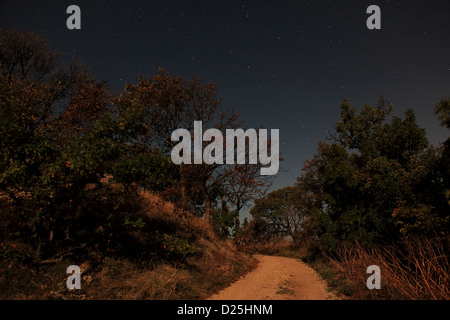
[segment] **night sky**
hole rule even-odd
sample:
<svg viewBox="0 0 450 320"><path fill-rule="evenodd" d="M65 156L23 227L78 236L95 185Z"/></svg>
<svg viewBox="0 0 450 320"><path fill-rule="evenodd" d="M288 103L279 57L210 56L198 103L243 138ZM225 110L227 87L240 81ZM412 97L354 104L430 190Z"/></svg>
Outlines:
<svg viewBox="0 0 450 320"><path fill-rule="evenodd" d="M269 1L105 1L92 0L50 1L0 0L0 28L9 27L43 34L51 46L88 65L99 80L107 80L115 93L119 93L127 82L136 83L139 73L151 77L162 67L172 74L179 74L186 77L199 76L205 81L218 83L224 104L237 110L246 121L247 127L279 129L284 170L275 181L274 188L292 185L299 174L305 160L313 157L319 140L325 140L328 132L339 118L339 105L346 97L358 108L366 103L375 104L380 93L394 105L396 114L401 115L408 108L414 108L419 124L426 128L430 143L437 144L448 138L448 129L440 127L432 109L439 99L450 96L450 0L412 1L363 0ZM374 3L381 8L382 30L368 30L366 8ZM81 8L81 30L68 30L66 8L74 3Z"/></svg>

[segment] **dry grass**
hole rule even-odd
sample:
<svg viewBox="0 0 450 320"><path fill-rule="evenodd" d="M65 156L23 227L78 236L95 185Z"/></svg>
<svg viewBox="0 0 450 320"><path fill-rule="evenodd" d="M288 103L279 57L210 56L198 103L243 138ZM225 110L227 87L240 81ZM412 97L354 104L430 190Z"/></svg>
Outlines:
<svg viewBox="0 0 450 320"><path fill-rule="evenodd" d="M351 298L362 299L396 299L419 300L450 300L450 284L449 261L442 244L438 240L424 239L410 239L395 247L376 246L367 248L357 243L351 246L343 246L329 259L329 263L344 277L348 279L353 283L355 291ZM381 290L367 290L366 281L369 276L366 272L367 266L376 265L380 267L381 273Z"/></svg>
<svg viewBox="0 0 450 320"><path fill-rule="evenodd" d="M189 258L183 263L160 263L152 268L140 268L128 260L110 259L104 259L101 269L88 272L82 277L82 288L79 292L69 291L61 283L47 293L46 299L83 299L144 300L148 299L155 300L206 299L212 294L223 288L249 270L254 260L247 255L239 252L228 242L212 241L201 238L197 247L201 254Z"/></svg>
<svg viewBox="0 0 450 320"><path fill-rule="evenodd" d="M304 246L293 243L291 240L283 239L279 240L269 241L254 243L248 243L241 246L241 249L252 254L257 253L267 255L273 255L293 258L302 259L308 255L308 249Z"/></svg>
<svg viewBox="0 0 450 320"><path fill-rule="evenodd" d="M255 263L250 255L238 251L230 241L218 238L210 225L200 218L179 210L172 204L149 192L139 191L125 200L125 208L130 203L140 216L145 217L146 227L141 230L133 231L131 235L138 247L128 252L138 252L139 257L119 255L115 252L90 252L81 256L69 256L39 265L32 268L28 265L14 261L10 253L4 256L8 258L0 263L0 299L130 299L134 300L147 299L203 299L223 288L249 270ZM82 281L82 289L69 291L66 287L66 267L72 264L83 266ZM163 244L167 235L183 244L187 244L190 250L185 256L173 255ZM110 192L119 192L120 186L107 182ZM147 259L145 262L141 261L141 255ZM104 195L98 193L97 198ZM3 249L8 244L4 242ZM99 210L91 207L90 210Z"/></svg>

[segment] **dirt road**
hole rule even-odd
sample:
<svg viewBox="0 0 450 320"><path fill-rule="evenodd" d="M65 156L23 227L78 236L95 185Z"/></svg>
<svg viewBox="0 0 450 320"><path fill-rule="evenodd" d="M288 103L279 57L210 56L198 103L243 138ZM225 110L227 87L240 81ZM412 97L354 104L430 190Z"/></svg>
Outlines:
<svg viewBox="0 0 450 320"><path fill-rule="evenodd" d="M299 260L290 258L271 256L257 255L258 263L256 268L245 276L227 288L209 298L209 300L321 300L332 299L332 297L327 291L325 283L313 269Z"/></svg>

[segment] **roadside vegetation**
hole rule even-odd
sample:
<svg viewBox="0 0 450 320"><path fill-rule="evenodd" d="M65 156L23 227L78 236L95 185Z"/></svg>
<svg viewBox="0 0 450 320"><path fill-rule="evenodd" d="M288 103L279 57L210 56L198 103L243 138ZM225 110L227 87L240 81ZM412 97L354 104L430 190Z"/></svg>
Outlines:
<svg viewBox="0 0 450 320"><path fill-rule="evenodd" d="M221 100L217 95L217 85L170 74L161 68L154 77L139 76L137 84L127 84L119 95L113 95L106 82L99 82L81 63L67 60L63 54L49 49L46 40L39 35L13 30L0 30L0 299L7 299L199 299L204 298L243 274L253 266L253 258L237 251L230 238L242 207L266 188L269 181L260 177L258 166L174 165L170 159L170 151L173 146L169 133L178 128L192 130L193 120L200 120L223 131L243 123L237 114L222 106ZM73 263L83 270L82 289L69 293L66 288L66 268Z"/></svg>
<svg viewBox="0 0 450 320"><path fill-rule="evenodd" d="M413 110L406 110L403 117L394 115L394 106L381 97L376 106L366 104L358 111L345 99L341 105L341 118L330 132L327 142L320 142L316 154L306 162L295 185L276 190L257 200L250 211L254 219L246 224L240 243L251 250L300 258L309 263L344 297L355 299L448 299L450 286L448 256L450 247L450 137L437 146L429 144L425 130L418 125ZM366 286L367 275L366 268L375 264L381 268L382 290L368 290ZM449 128L450 108L450 98L439 100L434 110L442 125ZM286 244L286 239L290 239L291 244Z"/></svg>
<svg viewBox="0 0 450 320"><path fill-rule="evenodd" d="M203 299L254 267L253 253L289 256L310 263L342 298L359 299L449 299L450 197L450 139L431 146L412 109L396 115L392 104L382 97L373 105L367 104L358 110L347 100L342 101L340 119L330 131L327 142L320 142L315 155L305 163L294 185L267 193L272 182L269 177L260 175L260 165L174 165L170 158L172 132L180 127L192 132L194 120L224 132L231 128L244 128L245 124L238 114L222 105L217 85L174 75L160 68L154 76L139 75L136 83L128 83L118 95L113 94L105 82L98 81L81 63L68 61L62 54L48 49L48 43L38 35L12 30L0 30L0 299ZM66 269L71 263L82 267L83 290L68 292L65 285ZM382 290L367 290L366 267L378 264L382 273ZM434 111L443 126L450 128L450 97L437 101ZM251 206L252 219L240 222L242 211Z"/></svg>
<svg viewBox="0 0 450 320"><path fill-rule="evenodd" d="M33 247L17 239L4 239L0 245L0 299L163 299L203 299L214 293L241 276L254 266L254 260L250 255L237 251L233 242L217 236L211 226L202 219L191 214L177 210L174 205L147 191L122 191L124 186L105 180L98 189L94 188L87 192L87 199L83 206L84 210L77 213L76 222L87 227L78 229L80 233L77 244L65 250L59 250L49 258L38 261L29 259L33 252ZM70 265L77 265L82 269L82 290L68 290L66 284L66 268ZM114 219L122 219L120 226L115 230L111 230L118 222ZM128 212L119 218L120 212ZM17 230L12 226L8 226L9 230Z"/></svg>

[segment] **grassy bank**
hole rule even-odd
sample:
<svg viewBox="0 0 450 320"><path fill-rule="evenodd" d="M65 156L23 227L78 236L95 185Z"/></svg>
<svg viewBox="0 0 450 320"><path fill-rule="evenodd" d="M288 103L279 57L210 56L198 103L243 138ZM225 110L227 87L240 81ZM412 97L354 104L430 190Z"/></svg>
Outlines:
<svg viewBox="0 0 450 320"><path fill-rule="evenodd" d="M339 248L334 254L327 257L327 263L336 273L340 277L345 279L352 284L351 298L369 300L377 299L390 300L450 300L450 267L448 259L443 243L435 239L412 238L390 246L375 245L370 247L365 247L357 243ZM367 266L375 265L379 267L381 272L381 290L367 290L366 279L372 274L367 274Z"/></svg>
<svg viewBox="0 0 450 320"><path fill-rule="evenodd" d="M192 257L181 263L169 262L163 262L157 263L151 267L144 267L128 259L108 258L102 259L101 263L94 267L87 261L81 263L68 259L58 263L53 263L41 266L37 269L30 269L27 265L10 264L2 263L0 282L0 299L131 299L135 300L148 299L154 300L161 299L204 299L231 283L251 268L252 260L249 256L238 252L229 244L222 242L212 242L202 239L196 248L204 251L196 257ZM78 263L82 271L81 290L68 290L66 286L66 270L67 266Z"/></svg>
<svg viewBox="0 0 450 320"><path fill-rule="evenodd" d="M85 228L78 244L68 242L58 246L57 254L39 260L33 256L34 248L29 244L20 241L12 235L6 237L4 232L0 247L0 299L203 299L229 284L253 267L254 261L250 254L239 252L229 240L217 237L210 226L201 219L188 213L178 211L173 205L150 193L144 192L131 193L120 200L119 210L128 211L127 219L123 224L133 224L133 228L124 227L124 231L118 236L103 233L107 230L108 215L112 209L109 201L123 191L115 185L107 190L92 190L92 198L100 201L89 201L75 219L82 224L87 223L84 218L89 217L90 224L96 227L87 233ZM79 265L82 273L81 290L68 290L66 286L66 270L69 265ZM2 210L2 215L6 219L12 210ZM4 220L4 224L10 234L14 230ZM117 210L118 202L114 201Z"/></svg>

